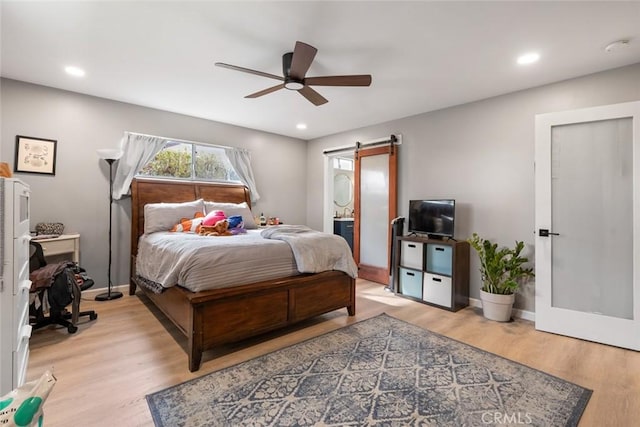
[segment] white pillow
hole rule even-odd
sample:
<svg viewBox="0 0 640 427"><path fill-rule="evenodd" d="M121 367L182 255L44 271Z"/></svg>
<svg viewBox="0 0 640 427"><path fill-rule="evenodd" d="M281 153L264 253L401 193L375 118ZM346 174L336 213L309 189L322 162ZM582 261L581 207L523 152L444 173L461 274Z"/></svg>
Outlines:
<svg viewBox="0 0 640 427"><path fill-rule="evenodd" d="M227 217L237 215L241 215L243 219L245 229L256 229L258 228L251 211L246 202L238 203L240 204L214 202L204 201L205 211L207 214L213 211L218 210L223 211Z"/></svg>
<svg viewBox="0 0 640 427"><path fill-rule="evenodd" d="M204 212L204 203L202 198L191 202L177 203L153 203L144 205L144 233L147 234L160 231L168 231L183 218L193 218L196 212Z"/></svg>

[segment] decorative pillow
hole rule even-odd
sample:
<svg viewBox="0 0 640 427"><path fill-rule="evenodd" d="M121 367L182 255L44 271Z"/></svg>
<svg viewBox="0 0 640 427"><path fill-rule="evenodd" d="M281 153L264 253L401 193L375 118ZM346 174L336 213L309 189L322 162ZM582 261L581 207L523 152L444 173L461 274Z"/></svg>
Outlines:
<svg viewBox="0 0 640 427"><path fill-rule="evenodd" d="M188 218L193 216L195 212L204 212L204 201L201 199L190 202L178 203L155 203L144 205L144 215L145 219L144 230L145 234L161 231L165 231L169 230L183 218Z"/></svg>
<svg viewBox="0 0 640 427"><path fill-rule="evenodd" d="M225 214L222 210L216 210L209 212L204 219L202 224L206 226L213 226L219 221L227 219L226 215Z"/></svg>
<svg viewBox="0 0 640 427"><path fill-rule="evenodd" d="M223 203L206 201L204 202L205 208L205 212L209 213L216 210L223 210L228 217L238 215L242 216L245 229L258 229L250 209L246 202L238 203L240 204L228 203Z"/></svg>
<svg viewBox="0 0 640 427"><path fill-rule="evenodd" d="M168 231L175 232L192 232L196 233L200 231L200 227L204 221L205 217L204 213L200 212L196 212L192 219L186 218L182 218L179 224L174 225L172 229Z"/></svg>

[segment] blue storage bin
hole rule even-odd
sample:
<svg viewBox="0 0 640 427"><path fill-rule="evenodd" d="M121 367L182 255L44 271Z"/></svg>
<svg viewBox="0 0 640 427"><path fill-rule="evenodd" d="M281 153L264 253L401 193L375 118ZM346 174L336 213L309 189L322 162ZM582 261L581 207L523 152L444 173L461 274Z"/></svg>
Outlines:
<svg viewBox="0 0 640 427"><path fill-rule="evenodd" d="M426 258L426 269L428 272L442 275L451 276L452 274L452 247L448 245L432 244L428 243L427 245Z"/></svg>
<svg viewBox="0 0 640 427"><path fill-rule="evenodd" d="M400 268L399 279L399 284L400 292L401 294L417 298L422 299L423 277L423 272L404 268Z"/></svg>

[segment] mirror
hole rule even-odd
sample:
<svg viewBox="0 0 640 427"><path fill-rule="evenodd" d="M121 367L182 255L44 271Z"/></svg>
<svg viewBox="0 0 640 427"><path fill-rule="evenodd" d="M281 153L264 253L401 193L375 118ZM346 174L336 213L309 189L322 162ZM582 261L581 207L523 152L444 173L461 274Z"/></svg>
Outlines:
<svg viewBox="0 0 640 427"><path fill-rule="evenodd" d="M353 184L350 176L343 173L339 173L334 176L334 202L337 206L341 207L345 207L350 204L353 198Z"/></svg>

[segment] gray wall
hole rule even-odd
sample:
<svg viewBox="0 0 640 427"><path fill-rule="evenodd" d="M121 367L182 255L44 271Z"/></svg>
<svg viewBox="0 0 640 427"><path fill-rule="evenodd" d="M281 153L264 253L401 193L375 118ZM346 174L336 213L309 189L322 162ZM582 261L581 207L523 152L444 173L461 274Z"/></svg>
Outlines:
<svg viewBox="0 0 640 427"><path fill-rule="evenodd" d="M106 286L108 251L108 165L97 158L96 148L117 148L124 131L128 131L245 148L251 151L253 168L261 198L254 208L254 215L264 211L266 216L276 216L288 223L305 223L306 211L304 204L296 201L306 200L306 143L301 140L220 123L12 80L2 79L0 83L1 107L1 160L9 163L13 169L16 134L57 140L57 160L55 176L27 174L15 174L32 186L32 228L36 223L58 221L64 223L67 231L81 232L81 263L96 281L97 287ZM128 283L130 231L130 199L114 202L114 255L112 280L114 285Z"/></svg>
<svg viewBox="0 0 640 427"><path fill-rule="evenodd" d="M254 209L254 213L281 217L286 223L305 223L316 229L322 229L323 197L323 149L374 139L394 133L403 134L399 163L399 212L406 217L409 198L454 197L457 201L456 237L465 238L475 231L502 244L510 244L516 239L526 241L528 256L533 257L534 203L533 147L535 114L636 100L640 100L640 64L635 65L351 131L311 141L307 144L300 140L210 121L6 79L0 79L0 119L1 129L0 160L13 164L15 136L19 134L59 140L56 177L25 174L16 175L32 186L32 222L60 221L66 224L67 230L81 232L81 262L101 287L106 283L108 212L108 166L96 158L95 149L117 147L124 130L246 148L252 152L254 170L262 198ZM114 284L128 283L130 215L130 202L117 201L114 210ZM480 282L476 255L472 255L471 297L479 298ZM516 306L528 310L534 310L533 286L517 299ZM297 201L306 200L306 207Z"/></svg>
<svg viewBox="0 0 640 427"><path fill-rule="evenodd" d="M534 118L536 114L593 106L640 100L640 63L630 66L484 100L351 131L310 141L308 145L307 224L313 228L322 229L323 199L322 195L323 149L351 144L399 133L403 136L399 159L399 214L407 217L409 199L432 198L456 198L456 238L465 239L474 232L505 245L521 239L527 244L526 253L533 261L534 205ZM477 256L472 252L471 263L471 297L479 298L480 281ZM516 307L534 311L534 290L531 284L517 299Z"/></svg>

